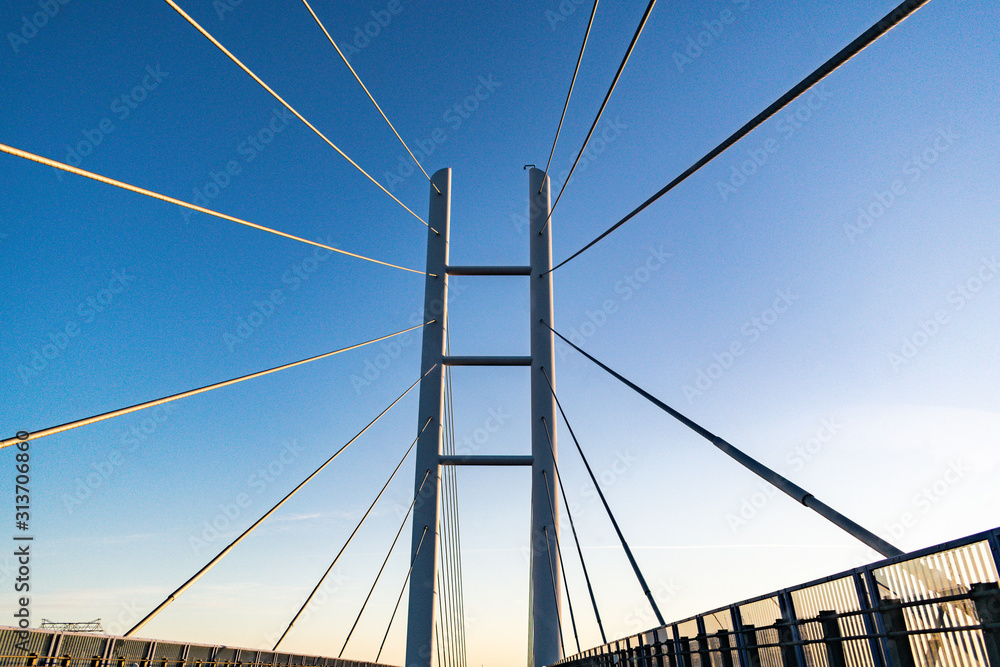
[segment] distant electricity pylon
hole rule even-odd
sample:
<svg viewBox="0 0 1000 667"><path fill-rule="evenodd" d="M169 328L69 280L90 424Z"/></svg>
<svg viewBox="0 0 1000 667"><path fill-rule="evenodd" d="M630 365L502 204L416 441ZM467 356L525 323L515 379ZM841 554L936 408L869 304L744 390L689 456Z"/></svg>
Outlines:
<svg viewBox="0 0 1000 667"><path fill-rule="evenodd" d="M56 622L45 619L41 620L40 628L62 632L83 632L104 633L101 623L101 619L98 618L94 620L85 622Z"/></svg>

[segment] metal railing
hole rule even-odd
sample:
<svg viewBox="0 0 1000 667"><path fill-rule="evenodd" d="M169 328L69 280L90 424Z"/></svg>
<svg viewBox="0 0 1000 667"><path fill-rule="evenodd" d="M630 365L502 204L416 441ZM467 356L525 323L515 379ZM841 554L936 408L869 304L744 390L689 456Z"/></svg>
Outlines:
<svg viewBox="0 0 1000 667"><path fill-rule="evenodd" d="M386 667L375 663L308 655L231 647L126 638L106 635L64 632L34 629L24 631L10 627L0 627L0 667L288 667L292 666L315 667Z"/></svg>
<svg viewBox="0 0 1000 667"><path fill-rule="evenodd" d="M1000 560L1000 528L881 561L842 573L703 613L585 651L554 664L566 667L1000 667L1000 600L997 565Z"/></svg>

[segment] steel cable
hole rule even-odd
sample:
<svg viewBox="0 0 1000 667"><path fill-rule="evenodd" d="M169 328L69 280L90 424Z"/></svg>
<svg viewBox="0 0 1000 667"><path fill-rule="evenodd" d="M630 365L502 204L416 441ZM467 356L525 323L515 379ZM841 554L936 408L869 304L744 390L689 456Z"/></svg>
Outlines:
<svg viewBox="0 0 1000 667"><path fill-rule="evenodd" d="M339 154L393 200L425 225L429 226L427 223L398 199L346 154L262 80L197 22L172 0L165 0L171 7L253 79L279 102L297 117Z"/></svg>
<svg viewBox="0 0 1000 667"><path fill-rule="evenodd" d="M383 486L341 548L318 582L275 644L272 650L276 651L295 623L307 607L326 579L377 503L400 468L415 446L419 437L430 423L432 419L429 417ZM428 372L432 371L434 366Z"/></svg>
<svg viewBox="0 0 1000 667"><path fill-rule="evenodd" d="M149 190L75 167L0 143L0 151L5 153L88 178L103 183L209 215L293 240L359 259L409 272L427 275L425 272L400 266L344 250L297 236L226 214L209 209Z"/></svg>
<svg viewBox="0 0 1000 667"><path fill-rule="evenodd" d="M782 96L735 132L677 177L585 246L546 272L554 271L578 256L613 232L669 191L700 169L823 79L880 38L930 0L905 0L869 29L824 63Z"/></svg>
<svg viewBox="0 0 1000 667"><path fill-rule="evenodd" d="M158 606L122 636L127 637L132 636L217 564L238 544L310 481L343 452L405 396L408 392L420 382L422 377L415 382L367 425L290 492L226 547L206 565L171 594Z"/></svg>

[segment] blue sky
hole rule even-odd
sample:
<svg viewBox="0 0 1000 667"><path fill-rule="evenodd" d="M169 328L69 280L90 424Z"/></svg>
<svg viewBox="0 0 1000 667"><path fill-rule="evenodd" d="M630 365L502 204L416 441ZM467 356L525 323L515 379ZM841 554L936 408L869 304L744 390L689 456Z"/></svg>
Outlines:
<svg viewBox="0 0 1000 667"><path fill-rule="evenodd" d="M555 273L555 327L655 394L906 551L995 526L998 414L997 156L995 3L936 0L603 242ZM0 252L8 269L2 294L3 434L32 430L296 360L404 328L422 305L422 277L321 251L2 154ZM303 126L163 2L124 5L70 1L31 29L44 2L16 0L0 11L3 143L182 199L406 267L423 268L426 229ZM32 447L35 615L56 620L102 619L113 632L127 629L396 397L419 373L419 334L172 404L170 412L140 413L37 441ZM352 63L428 171L453 168L453 263L526 263L526 163L545 164L590 8L572 3L314 2L314 7L340 45L349 45L375 14L387 24L351 55ZM560 349L556 375L561 398L665 615L676 618L875 559L864 547L756 479L575 353ZM553 217L554 257L559 262L628 212L889 11L893 1L767 4L761 2L659 2L598 128L598 136ZM143 631L148 636L256 647L273 643L411 441L417 428L415 393L406 399L239 549ZM419 173L400 178L402 149L300 3L194 1L180 5L411 209L425 216L429 186ZM459 476L470 664L517 664L526 656L528 481L524 470L462 470ZM413 473L410 461L344 559L327 598L286 640L288 650L335 655L409 501ZM633 633L655 625L563 428L561 465L609 635ZM488 454L528 452L528 382L523 369L457 369L455 434ZM453 278L451 341L457 354L526 354L528 302L525 279ZM646 3L601 4L551 171L560 187ZM407 566L399 550L345 655L372 661ZM583 644L599 642L575 558L566 561ZM398 624L382 659L402 661L403 625ZM486 81L490 91L473 112L453 110ZM503 426L484 438L486 420L500 414Z"/></svg>

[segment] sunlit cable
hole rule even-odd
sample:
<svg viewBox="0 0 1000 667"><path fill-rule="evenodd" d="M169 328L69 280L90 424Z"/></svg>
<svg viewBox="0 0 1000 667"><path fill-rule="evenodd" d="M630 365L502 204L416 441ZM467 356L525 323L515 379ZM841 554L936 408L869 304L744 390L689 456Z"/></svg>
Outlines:
<svg viewBox="0 0 1000 667"><path fill-rule="evenodd" d="M464 667L466 663L466 657L464 647L465 622L462 601L462 574L459 556L461 552L461 544L459 538L459 528L460 524L459 503L457 488L457 468L450 466L447 473L446 493L450 499L451 524L449 528L451 547L449 557L452 562L453 582L453 602L456 621L456 651L460 667ZM454 399L452 393L449 367L449 375L447 379L449 396L449 427L452 454L456 454L456 445L454 429Z"/></svg>
<svg viewBox="0 0 1000 667"><path fill-rule="evenodd" d="M552 589L554 597L554 603L559 607L559 598L553 564L551 550L549 545L548 526L543 526L543 531L550 573L550 580L552 585ZM561 651L565 656L565 647L562 624L557 622L557 627L559 638Z"/></svg>
<svg viewBox="0 0 1000 667"><path fill-rule="evenodd" d="M648 5L616 74L610 86L581 148L559 192L539 233L543 232L547 226L556 207L572 176L607 105L643 29L657 0L650 0Z"/></svg>
<svg viewBox="0 0 1000 667"><path fill-rule="evenodd" d="M437 192L441 194L440 189L432 182L430 177L414 155L374 98L348 60L334 40L307 0L302 1L316 22L322 30L345 64L354 76L357 81L393 132L401 144Z"/></svg>
<svg viewBox="0 0 1000 667"><path fill-rule="evenodd" d="M431 421L429 417L395 468L337 554L316 585L275 644L272 650L276 651L296 622L312 600L363 524L370 514L400 468L415 446L420 436ZM435 368L435 364L419 379L422 379Z"/></svg>
<svg viewBox="0 0 1000 667"><path fill-rule="evenodd" d="M400 593L391 616L376 658L377 664L386 641L394 619L397 612L407 585L410 579L417 555L418 556L428 529L425 525L422 532L421 537L415 550Z"/></svg>
<svg viewBox="0 0 1000 667"><path fill-rule="evenodd" d="M566 576L564 560L561 551L561 546L558 532L554 529L553 533L556 547L557 558L558 558L563 581L566 592L572 627L574 633L574 637L578 654L581 650L572 602L570 593L568 580ZM553 502L551 490L548 481L546 471L543 469L541 473L545 484L546 492L546 496L550 509L550 513L555 523L556 513Z"/></svg>
<svg viewBox="0 0 1000 667"><path fill-rule="evenodd" d="M595 0L587 27L585 33L578 58L571 81L569 89L550 153L543 175L542 184L538 192L541 193L544 182L544 178L547 174L551 163L554 152L568 108L569 102L574 89L575 83L582 61L583 56L594 20L599 0Z"/></svg>
<svg viewBox="0 0 1000 667"><path fill-rule="evenodd" d="M233 541L208 563L170 595L158 606L122 636L127 637L132 636L212 568L246 537L344 451L405 396L419 381L414 383L367 425L290 492Z"/></svg>
<svg viewBox="0 0 1000 667"><path fill-rule="evenodd" d="M246 73L250 76L277 100L311 129L332 148L385 193L416 218L426 225L427 223L398 199L339 148L279 95L265 83L190 16L172 0L165 0L166 2Z"/></svg>
<svg viewBox="0 0 1000 667"><path fill-rule="evenodd" d="M94 180L103 183L209 215L293 240L332 251L344 255L409 272L426 275L425 272L400 266L340 249L251 222L206 208L85 170L0 143L0 151L12 155Z"/></svg>
<svg viewBox="0 0 1000 667"><path fill-rule="evenodd" d="M33 440L148 408L154 407L180 399L276 372L352 350L408 332L431 323L427 322L395 333L291 363L195 389L78 420L32 432L23 431L12 437L0 441L0 448L10 446L25 440Z"/></svg>
<svg viewBox="0 0 1000 667"><path fill-rule="evenodd" d="M448 465L443 472L443 507L446 519L447 535L443 538L441 553L450 567L451 575L451 598L449 603L455 628L453 660L457 662L457 667L465 667L467 663L467 654L465 632L464 593L462 572L459 506L457 487L457 473L454 467ZM456 454L453 388L450 365L444 369L445 394L444 437L446 453ZM450 355L450 331L446 331L446 355Z"/></svg>
<svg viewBox="0 0 1000 667"><path fill-rule="evenodd" d="M427 480L431 471L427 470L418 489L398 530L372 586L368 593L359 613L346 638L343 646L337 658L342 657L344 651L365 609L385 567L403 530L416 502L422 491L423 487Z"/></svg>

